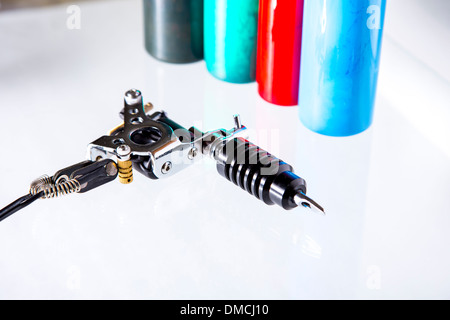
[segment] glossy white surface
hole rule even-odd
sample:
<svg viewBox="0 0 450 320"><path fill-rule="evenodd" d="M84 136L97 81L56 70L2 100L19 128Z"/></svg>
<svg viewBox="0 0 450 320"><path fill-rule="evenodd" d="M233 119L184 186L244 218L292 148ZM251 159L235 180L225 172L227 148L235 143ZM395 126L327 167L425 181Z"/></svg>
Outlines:
<svg viewBox="0 0 450 320"><path fill-rule="evenodd" d="M363 298L450 298L449 255L450 195L450 83L434 70L438 57L448 57L449 42L435 48L432 60L425 49L417 55L412 44L399 35L399 20L408 8L394 6L388 11L378 99L374 126L363 134L348 138L330 138L311 133L300 124L296 109L271 106L258 97L255 84L233 85L221 82L208 75L203 62L187 65L171 65L158 62L148 56L144 50L140 1L104 1L96 3L81 3L81 30L67 30L66 6L0 13L0 104L1 166L0 205L5 205L25 193L31 179L85 159L86 145L117 124L123 93L132 86L141 89L146 99L185 126L195 125L206 130L233 126L232 115L240 112L243 121L251 130L251 139L293 165L297 173L308 181L309 194L327 209L327 217L314 216L302 209L287 213L276 207L267 207L219 176L210 162L199 164L167 180L151 181L136 173L134 183L128 186L113 183L86 194L38 202L0 224L0 299L19 298L141 298L232 299ZM448 31L448 21L441 20L442 30L429 29L428 33Z"/></svg>

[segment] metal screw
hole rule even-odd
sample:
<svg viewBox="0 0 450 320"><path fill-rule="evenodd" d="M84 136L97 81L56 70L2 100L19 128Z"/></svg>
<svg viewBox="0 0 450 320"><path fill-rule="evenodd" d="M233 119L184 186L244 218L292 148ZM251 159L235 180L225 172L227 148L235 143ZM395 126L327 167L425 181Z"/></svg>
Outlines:
<svg viewBox="0 0 450 320"><path fill-rule="evenodd" d="M117 166L118 166L119 177L119 181L123 184L130 184L133 180L133 171L131 157L131 149L128 145L124 144L122 144L116 148L116 152L118 156Z"/></svg>
<svg viewBox="0 0 450 320"><path fill-rule="evenodd" d="M138 90L136 89L132 89L128 91L127 91L125 95L130 98L134 99L138 98L141 94L142 93Z"/></svg>
<svg viewBox="0 0 450 320"><path fill-rule="evenodd" d="M142 98L141 93L139 90L135 89L131 89L125 93L125 100L126 104L131 105L137 104L138 102L142 101Z"/></svg>
<svg viewBox="0 0 450 320"><path fill-rule="evenodd" d="M232 117L234 117L235 127L237 129L241 129L242 127L241 118L240 120L240 116L241 115L237 114Z"/></svg>
<svg viewBox="0 0 450 320"><path fill-rule="evenodd" d="M131 152L131 148L127 145L123 144L116 148L116 152L120 159L123 160L129 160Z"/></svg>
<svg viewBox="0 0 450 320"><path fill-rule="evenodd" d="M188 158L191 160L193 160L196 156L197 158L198 153L198 149L194 147L194 148L191 149L188 154Z"/></svg>
<svg viewBox="0 0 450 320"><path fill-rule="evenodd" d="M161 169L161 172L164 174L170 173L169 172L172 168L172 163L170 161L166 161L168 162L164 163Z"/></svg>

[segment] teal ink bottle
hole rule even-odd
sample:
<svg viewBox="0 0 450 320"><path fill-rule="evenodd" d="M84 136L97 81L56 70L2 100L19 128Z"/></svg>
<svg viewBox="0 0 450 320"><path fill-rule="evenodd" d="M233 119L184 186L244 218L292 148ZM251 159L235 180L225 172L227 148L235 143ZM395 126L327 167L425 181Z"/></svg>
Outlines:
<svg viewBox="0 0 450 320"><path fill-rule="evenodd" d="M257 41L259 0L205 0L204 5L204 47L205 59L208 71L214 76L221 80L233 83L247 83L255 81L256 77L256 55Z"/></svg>

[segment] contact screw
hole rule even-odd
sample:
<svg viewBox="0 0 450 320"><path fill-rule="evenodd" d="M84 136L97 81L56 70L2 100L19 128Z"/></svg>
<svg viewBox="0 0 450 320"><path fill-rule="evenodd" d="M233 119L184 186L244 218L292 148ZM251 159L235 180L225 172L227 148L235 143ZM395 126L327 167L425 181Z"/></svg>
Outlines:
<svg viewBox="0 0 450 320"><path fill-rule="evenodd" d="M118 167L119 175L119 182L123 184L130 184L133 180L133 171L131 157L131 148L127 145L120 145L116 150L117 155L118 159L117 163Z"/></svg>
<svg viewBox="0 0 450 320"><path fill-rule="evenodd" d="M125 93L125 102L129 105L133 105L139 103L137 102L142 102L142 95L140 91L136 89L131 89Z"/></svg>

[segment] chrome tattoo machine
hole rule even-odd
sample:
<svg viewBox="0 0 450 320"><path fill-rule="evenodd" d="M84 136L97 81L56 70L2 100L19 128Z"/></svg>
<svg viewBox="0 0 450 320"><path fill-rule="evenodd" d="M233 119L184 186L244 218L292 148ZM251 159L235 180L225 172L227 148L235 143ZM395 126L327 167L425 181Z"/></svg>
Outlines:
<svg viewBox="0 0 450 320"><path fill-rule="evenodd" d="M88 145L87 160L56 172L53 176L43 176L32 182L28 194L18 199L0 211L0 222L38 199L47 199L75 193L84 193L119 178L120 183L129 184L133 181L133 171L135 170L153 180L163 179L173 175L189 166L205 156L209 157L216 162L218 173L268 205L276 204L287 210L293 209L299 206L307 208L319 213L324 213L323 208L306 195L306 181L294 174L291 166L248 141L246 136L247 130L242 124L239 115L234 116L235 127L230 130L221 129L205 133L193 127L186 129L170 119L164 111L153 112L151 102L144 105L141 91L133 89L125 93L125 106L120 114L124 122L106 135Z"/></svg>

